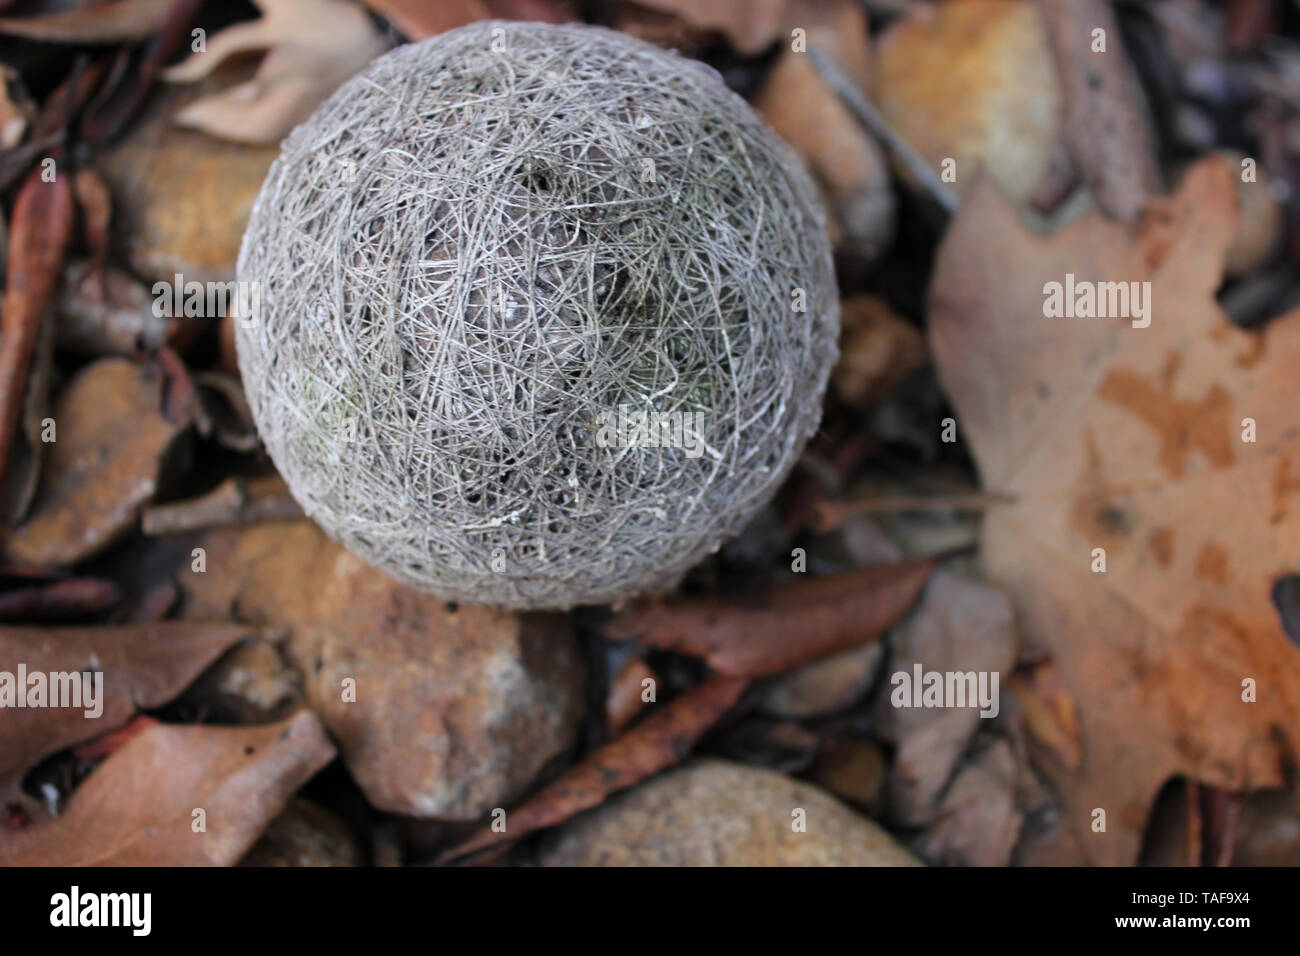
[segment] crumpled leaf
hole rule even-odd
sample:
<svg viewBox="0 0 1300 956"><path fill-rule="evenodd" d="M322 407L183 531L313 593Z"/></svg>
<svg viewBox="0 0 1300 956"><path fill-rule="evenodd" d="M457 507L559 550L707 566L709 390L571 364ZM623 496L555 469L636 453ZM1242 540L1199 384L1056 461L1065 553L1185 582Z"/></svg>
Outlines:
<svg viewBox="0 0 1300 956"><path fill-rule="evenodd" d="M1016 601L1028 643L1047 648L1078 708L1083 752L1079 767L1045 766L1064 805L1063 820L1095 862L1134 863L1144 823L1161 784L1178 775L1231 791L1280 785L1295 752L1300 714L1300 654L1286 636L1269 596L1275 580L1297 570L1300 533L1300 310L1253 334L1232 327L1214 300L1238 217L1230 170L1213 157L1195 166L1174 198L1156 201L1136 232L1093 213L1050 238L1029 234L991 182L977 183L940 249L930 295L932 347L941 377L987 488L1016 496L1016 503L990 508L984 525L983 558L987 571ZM1129 318L1046 318L1044 285L1067 277L1091 281L1151 281L1151 325L1136 329ZM1107 833L1091 832L1094 808L1107 810ZM1106 551L1106 573L1093 573L1094 547ZM1257 422L1257 442L1242 441L1246 418ZM1254 681L1256 702L1243 701L1245 680Z"/></svg>
<svg viewBox="0 0 1300 956"><path fill-rule="evenodd" d="M158 725L147 727L110 756L74 793L64 814L56 820L18 832L0 843L0 866L167 866L232 865L242 858L303 783L334 758L334 750L317 718L307 710L279 723L253 727L180 726ZM194 832L195 809L204 810L205 831Z"/></svg>
<svg viewBox="0 0 1300 956"><path fill-rule="evenodd" d="M98 718L85 717L85 708L51 707L6 709L0 724L0 776L27 770L45 756L123 725L136 710L158 707L175 697L224 651L249 633L247 628L231 625L207 625L183 623L161 623L137 626L68 628L0 627L0 670L15 675L21 663L28 674L90 671L103 673L102 712Z"/></svg>
<svg viewBox="0 0 1300 956"><path fill-rule="evenodd" d="M176 113L175 123L240 143L275 144L306 118L342 83L386 50L386 43L360 6L348 0L255 0L264 15L257 20L232 26L209 39L207 51L193 53L187 60L162 74L169 81L190 82L204 78L234 53L264 49L268 51L253 78L214 95L201 98Z"/></svg>

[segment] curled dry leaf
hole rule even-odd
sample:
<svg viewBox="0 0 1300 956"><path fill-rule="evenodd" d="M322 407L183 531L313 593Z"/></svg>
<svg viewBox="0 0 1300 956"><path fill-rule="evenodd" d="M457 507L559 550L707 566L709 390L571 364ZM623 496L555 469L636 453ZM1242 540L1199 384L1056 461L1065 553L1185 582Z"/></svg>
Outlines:
<svg viewBox="0 0 1300 956"><path fill-rule="evenodd" d="M717 675L660 707L626 733L597 750L509 813L509 833L486 828L438 857L440 864L510 844L540 829L554 826L603 802L610 795L631 786L681 761L702 735L738 701L750 682L744 679Z"/></svg>
<svg viewBox="0 0 1300 956"><path fill-rule="evenodd" d="M248 629L230 625L201 625L175 622L136 626L84 628L40 628L0 627L0 671L16 676L20 665L28 675L59 673L74 674L79 684L82 672L102 673L102 689L94 704L102 713L87 718L87 707L6 708L4 721L0 721L0 777L27 770L43 757L124 724L136 710L158 707L172 699L228 648L248 634ZM19 686L9 689L25 695L28 688Z"/></svg>
<svg viewBox="0 0 1300 956"><path fill-rule="evenodd" d="M1300 708L1300 651L1289 641L1269 597L1276 580L1297 571L1300 531L1300 378L1300 312L1292 312L1253 334L1232 327L1214 300L1238 219L1232 174L1213 157L1194 167L1176 196L1156 203L1136 232L1094 213L1047 239L1029 234L990 181L977 185L940 248L930 295L932 352L986 487L1015 495L1016 503L990 508L984 523L983 558L987 571L1016 601L1028 644L1047 648L1078 708L1083 757L1077 767L1047 765L1064 806L1063 818L1095 861L1130 864L1136 859L1147 814L1163 781L1178 774L1229 791L1280 785L1294 759ZM1046 318L1047 283L1131 283L1130 318ZM1091 812L1106 807L1109 831L1103 836L1090 832Z"/></svg>
<svg viewBox="0 0 1300 956"><path fill-rule="evenodd" d="M334 757L334 750L317 718L306 710L280 723L254 727L148 726L115 752L75 791L64 814L56 820L23 830L0 844L0 866L167 866L232 865L242 858L301 786ZM195 833L195 808L203 809L205 830Z"/></svg>
<svg viewBox="0 0 1300 956"><path fill-rule="evenodd" d="M15 202L11 221L3 315L0 319L0 478L4 475L21 413L33 356L71 235L74 216L74 204L67 177L57 177L51 182L44 182L39 168L28 176Z"/></svg>
<svg viewBox="0 0 1300 956"><path fill-rule="evenodd" d="M255 21L237 24L212 37L206 51L193 53L186 61L164 72L165 79L184 83L205 78L230 55L250 50L268 50L253 78L222 92L196 100L176 114L175 122L231 141L259 144L277 143L316 109L340 84L385 51L386 44L361 7L350 0L256 0L263 16Z"/></svg>
<svg viewBox="0 0 1300 956"><path fill-rule="evenodd" d="M639 644L699 657L720 673L754 678L774 675L805 663L876 639L914 604L933 567L933 560L924 559L794 582L747 599L686 599L646 604L617 614L607 626L606 635L613 640L636 640Z"/></svg>
<svg viewBox="0 0 1300 956"><path fill-rule="evenodd" d="M0 17L0 33L20 36L39 41L79 44L113 44L143 40L157 31L165 20L174 0L111 0L105 3L85 5L55 13L24 17Z"/></svg>
<svg viewBox="0 0 1300 956"><path fill-rule="evenodd" d="M160 410L161 379L156 370L118 358L105 358L83 369L57 395L52 413L57 439L51 443L41 487L30 515L5 543L5 558L11 562L41 566L66 566L95 554L134 527L142 507L152 498L166 453L187 424L167 422Z"/></svg>

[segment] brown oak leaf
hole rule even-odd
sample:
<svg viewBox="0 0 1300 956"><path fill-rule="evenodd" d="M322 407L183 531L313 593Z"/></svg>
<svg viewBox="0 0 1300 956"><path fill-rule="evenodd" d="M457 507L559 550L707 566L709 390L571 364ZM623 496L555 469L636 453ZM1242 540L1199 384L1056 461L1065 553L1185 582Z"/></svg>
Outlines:
<svg viewBox="0 0 1300 956"><path fill-rule="evenodd" d="M1029 234L991 181L975 185L939 251L930 297L932 346L940 373L987 488L1013 495L1014 503L990 509L984 526L983 559L987 571L1016 601L1028 642L1048 649L1070 696L1077 702L1082 754L1076 769L1055 760L1043 768L1056 783L1066 823L1095 862L1133 864L1144 826L1160 785L1177 774L1228 791L1281 785L1300 730L1300 652L1288 641L1270 597L1275 581L1300 566L1300 310L1256 333L1230 325L1214 299L1238 216L1231 172L1213 157L1193 168L1176 196L1154 202L1138 228L1108 222L1096 211L1049 238ZM1148 318L1047 318L1048 283L1068 283L1147 282ZM1106 832L1093 832L1094 810L1106 810Z"/></svg>

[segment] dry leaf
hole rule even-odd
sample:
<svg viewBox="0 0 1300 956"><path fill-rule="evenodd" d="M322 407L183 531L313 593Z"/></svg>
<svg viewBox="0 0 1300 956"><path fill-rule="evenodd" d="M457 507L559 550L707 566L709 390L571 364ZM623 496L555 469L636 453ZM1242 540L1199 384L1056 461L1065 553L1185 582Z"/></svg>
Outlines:
<svg viewBox="0 0 1300 956"><path fill-rule="evenodd" d="M55 821L23 830L0 843L0 866L169 866L232 865L242 858L301 785L334 758L334 750L316 717L306 710L281 723L255 727L150 726L135 736L98 767L71 797L66 812ZM203 810L205 830L195 833L195 810Z"/></svg>
<svg viewBox="0 0 1300 956"><path fill-rule="evenodd" d="M230 625L207 625L166 623L123 627L49 628L0 627L0 671L16 675L20 666L29 674L70 673L81 679L81 671L102 673L102 689L98 693L95 707L103 709L97 717L86 717L86 707L7 708L0 726L0 776L25 771L46 755L123 725L136 710L158 707L172 699L228 648L248 634L248 629ZM18 686L18 694L26 694L26 687Z"/></svg>
<svg viewBox="0 0 1300 956"><path fill-rule="evenodd" d="M605 630L610 640L634 640L643 645L700 657L720 673L756 678L777 674L808 662L876 639L914 604L929 575L934 563L926 559L803 580L745 599L698 598L649 603L617 614Z"/></svg>
<svg viewBox="0 0 1300 956"><path fill-rule="evenodd" d="M970 195L939 251L930 297L932 352L986 487L1018 497L1016 503L990 509L984 526L983 557L988 573L1014 597L1029 643L1047 648L1078 708L1083 752L1079 769L1049 765L1067 824L1095 861L1130 864L1136 859L1146 816L1163 781L1180 774L1227 791L1279 785L1294 752L1300 707L1300 655L1285 634L1269 597L1275 581L1300 565L1300 422L1300 311L1279 319L1260 333L1243 332L1228 322L1214 300L1238 217L1231 173L1214 157L1195 166L1176 197L1156 204L1137 233L1094 212L1051 238L1030 235L991 182L982 181ZM1045 284L1076 282L1148 282L1149 327L1132 327L1137 318L1046 318ZM1107 810L1107 833L1090 830L1096 807ZM1106 573L1093 573L1096 548L1105 549ZM1246 418L1256 423L1258 441L1242 441ZM1256 702L1243 701L1244 687L1254 687Z"/></svg>
<svg viewBox="0 0 1300 956"><path fill-rule="evenodd" d="M174 0L114 0L109 2L43 15L24 17L0 17L0 33L25 37L36 41L81 44L114 44L141 40L155 33L163 24Z"/></svg>
<svg viewBox="0 0 1300 956"><path fill-rule="evenodd" d="M204 78L232 54L252 50L268 50L253 79L193 102L176 114L175 123L237 142L265 144L277 143L316 109L339 85L385 51L386 43L360 6L348 0L256 0L264 15L256 21L237 24L212 37L205 52L195 52L183 63L166 71L163 78L184 83Z"/></svg>
<svg viewBox="0 0 1300 956"><path fill-rule="evenodd" d="M738 701L748 685L748 680L718 675L662 706L624 734L594 752L509 813L508 833L488 828L441 855L438 861L443 863L514 842L535 831L560 824L576 814L602 803L607 797L681 761L700 737Z"/></svg>
<svg viewBox="0 0 1300 956"><path fill-rule="evenodd" d="M117 358L106 358L82 369L57 395L52 412L56 432L49 453L41 488L31 513L6 541L5 558L16 563L43 566L67 566L99 552L135 526L142 507L154 494L162 462L172 443L187 426L167 422L160 410L161 379L156 370Z"/></svg>
<svg viewBox="0 0 1300 956"><path fill-rule="evenodd" d="M3 313L0 323L0 478L5 474L13 441L20 419L34 353L46 323L45 319L71 235L74 217L73 198L67 175L46 183L41 169L33 169L20 191L14 205L11 222Z"/></svg>

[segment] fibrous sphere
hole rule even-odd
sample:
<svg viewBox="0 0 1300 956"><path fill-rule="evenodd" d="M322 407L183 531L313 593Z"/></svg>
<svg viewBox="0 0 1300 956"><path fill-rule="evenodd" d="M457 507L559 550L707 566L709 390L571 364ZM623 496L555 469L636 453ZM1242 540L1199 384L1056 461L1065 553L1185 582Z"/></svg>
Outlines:
<svg viewBox="0 0 1300 956"><path fill-rule="evenodd" d="M669 588L694 564L743 527L775 492L816 427L838 333L838 299L822 211L801 163L711 68L629 37L596 27L483 22L398 48L344 85L286 140L256 202L239 259L238 277L254 294L255 309L236 323L239 363L254 416L267 450L305 511L342 544L396 579L440 596L516 609L568 608Z"/></svg>

